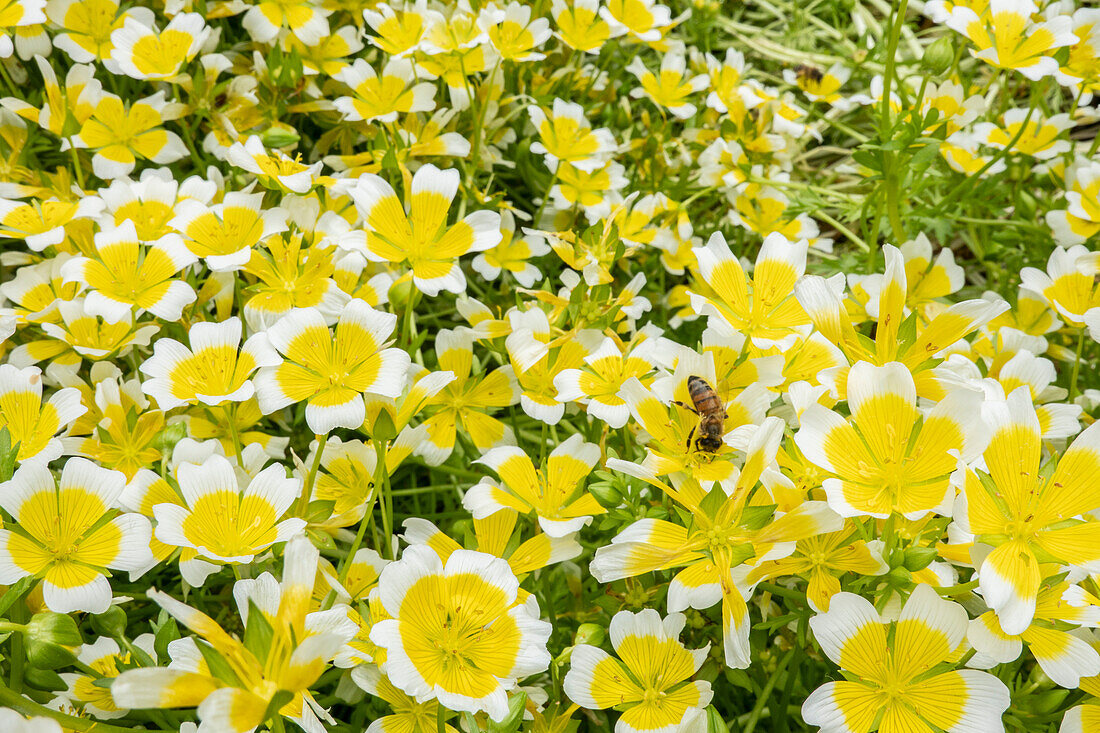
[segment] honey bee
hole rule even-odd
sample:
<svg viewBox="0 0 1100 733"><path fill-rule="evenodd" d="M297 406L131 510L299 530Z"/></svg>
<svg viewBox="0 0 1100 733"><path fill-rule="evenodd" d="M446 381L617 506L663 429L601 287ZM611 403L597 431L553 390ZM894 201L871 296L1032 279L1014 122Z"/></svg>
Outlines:
<svg viewBox="0 0 1100 733"><path fill-rule="evenodd" d="M700 416L699 424L691 429L686 443L690 448L694 436L694 445L697 450L709 453L716 453L723 446L724 424L727 415L723 404L714 388L705 380L698 376L693 375L688 377L688 391L693 403L694 407L680 403L676 403ZM699 435L695 437L697 430Z"/></svg>
<svg viewBox="0 0 1100 733"><path fill-rule="evenodd" d="M799 79L807 79L814 83L820 83L824 76L822 71L815 67L803 64L801 64L796 67L795 72Z"/></svg>

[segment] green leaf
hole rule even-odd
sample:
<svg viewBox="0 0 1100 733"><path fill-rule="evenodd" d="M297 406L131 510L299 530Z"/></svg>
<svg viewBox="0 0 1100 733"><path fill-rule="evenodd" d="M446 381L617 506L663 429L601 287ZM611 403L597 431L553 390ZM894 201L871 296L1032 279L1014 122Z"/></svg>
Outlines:
<svg viewBox="0 0 1100 733"><path fill-rule="evenodd" d="M261 662L265 659L270 648L274 633L272 626L263 613L251 598L248 598L248 619L244 634L244 644Z"/></svg>
<svg viewBox="0 0 1100 733"><path fill-rule="evenodd" d="M268 704L264 714L264 720L271 720L281 715L280 710L292 700L294 696L292 692L285 690L279 690L273 696Z"/></svg>
<svg viewBox="0 0 1100 733"><path fill-rule="evenodd" d="M233 686L243 687L243 683L238 677L227 660L207 642L196 638L196 645L200 651L210 671L211 675Z"/></svg>
<svg viewBox="0 0 1100 733"><path fill-rule="evenodd" d="M724 490L717 482L700 504L700 507L708 517L715 517L728 498Z"/></svg>
<svg viewBox="0 0 1100 733"><path fill-rule="evenodd" d="M776 505L747 506L742 512L741 519L741 525L751 530L757 530L761 529L769 523L774 515L776 509Z"/></svg>
<svg viewBox="0 0 1100 733"><path fill-rule="evenodd" d="M161 618L164 619L159 626L154 625L155 630L154 643L154 651L159 659L169 659L168 644L171 642L181 638L176 621L165 612L162 611Z"/></svg>

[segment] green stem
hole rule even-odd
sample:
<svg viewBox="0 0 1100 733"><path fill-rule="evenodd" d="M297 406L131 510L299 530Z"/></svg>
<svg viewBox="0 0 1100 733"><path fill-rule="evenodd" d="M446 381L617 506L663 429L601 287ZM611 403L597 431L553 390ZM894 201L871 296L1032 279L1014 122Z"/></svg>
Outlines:
<svg viewBox="0 0 1100 733"><path fill-rule="evenodd" d="M540 226L539 222L544 209L550 197L552 189L558 180L560 168L562 164L559 160L558 165L553 174L546 188L539 206L532 220L532 226L536 228Z"/></svg>
<svg viewBox="0 0 1100 733"><path fill-rule="evenodd" d="M314 435L317 442L316 453L296 508L296 515L304 518L307 512L312 492L316 479L324 449L328 439L328 433L324 435Z"/></svg>
<svg viewBox="0 0 1100 733"><path fill-rule="evenodd" d="M26 659L26 641L22 633L16 633L11 638L11 664L9 688L17 694L21 694L23 690L24 670ZM27 620L28 611L23 603L16 603L10 610L12 621L16 623Z"/></svg>
<svg viewBox="0 0 1100 733"><path fill-rule="evenodd" d="M540 466L545 467L546 461L546 453L548 434L548 423L542 422L540 442Z"/></svg>
<svg viewBox="0 0 1100 733"><path fill-rule="evenodd" d="M389 475L386 465L386 453L384 441L374 440L376 454L375 487L379 497L379 504L382 511L383 546L381 555L389 559L395 559L392 546L393 524L393 500L390 494L390 486Z"/></svg>
<svg viewBox="0 0 1100 733"><path fill-rule="evenodd" d="M445 733L446 729L446 715L447 709L441 704L437 702L437 718L436 723L437 733Z"/></svg>
<svg viewBox="0 0 1100 733"><path fill-rule="evenodd" d="M1085 328L1083 325L1079 330L1075 358L1072 370L1068 394L1068 401L1072 403L1076 394L1078 380L1083 349L1085 333Z"/></svg>
<svg viewBox="0 0 1100 733"><path fill-rule="evenodd" d="M7 86L10 93L14 96L20 98L20 94L16 91L16 87L12 80L6 63L0 62L0 72Z"/></svg>
<svg viewBox="0 0 1100 733"><path fill-rule="evenodd" d="M786 588L773 583L766 582L762 582L757 585L757 589L771 594L772 595L796 601L805 606L807 605L807 598L806 594L795 590Z"/></svg>
<svg viewBox="0 0 1100 733"><path fill-rule="evenodd" d="M229 431L232 438L235 454L238 464L243 467L244 463L243 459L241 442L237 425L236 416L237 407L235 403L226 403L224 407L228 424Z"/></svg>
<svg viewBox="0 0 1100 733"><path fill-rule="evenodd" d="M410 291L410 294L405 306L404 321L401 336L401 342L402 348L409 349L413 342L414 313L420 294L419 290L413 285Z"/></svg>
<svg viewBox="0 0 1100 733"><path fill-rule="evenodd" d="M1024 134L1035 110L1034 98L1033 98L1026 116L1023 121L1019 130L1009 143L999 151L974 174L965 178L942 199L933 212L931 216L937 216L960 194L965 190L973 188L973 182L981 178L983 174L1008 154Z"/></svg>
<svg viewBox="0 0 1100 733"><path fill-rule="evenodd" d="M870 252L870 245L857 235L834 218L821 211L817 211L814 215L823 220L859 247L863 252Z"/></svg>
<svg viewBox="0 0 1100 733"><path fill-rule="evenodd" d="M740 733L752 733L756 726L775 686L796 652L802 651L799 647L794 647L781 659L776 668L769 678L757 699L749 718Z"/></svg>
<svg viewBox="0 0 1100 733"><path fill-rule="evenodd" d="M74 167L74 174L78 184L82 191L85 189L85 181L77 149L74 147L70 147L70 152Z"/></svg>
<svg viewBox="0 0 1100 733"><path fill-rule="evenodd" d="M890 562L890 558L896 542L896 534L894 530L896 518L896 514L892 512L886 520L882 531L881 538L884 542L884 549L883 556L888 565Z"/></svg>
<svg viewBox="0 0 1100 733"><path fill-rule="evenodd" d="M908 0L900 0L890 32L883 81L883 95L880 114L880 139L886 144L892 140L893 124L891 109L891 94L896 68L896 54L902 27L907 12ZM883 150L883 175L886 186L886 208L894 239L899 243L904 240L905 235L900 213L898 182L895 167L897 151Z"/></svg>
<svg viewBox="0 0 1100 733"><path fill-rule="evenodd" d="M383 503L384 485L388 486L388 475L384 458L385 454L384 443L378 440L374 441L376 452L376 465L372 495L368 501L368 508L362 520L352 545L343 561L338 577L340 583L344 584L354 561L354 557L360 548L365 537L366 531L371 522L374 503L377 497L380 505ZM385 519L387 510L383 506L384 526L390 525ZM386 542L387 546L390 541L387 536Z"/></svg>

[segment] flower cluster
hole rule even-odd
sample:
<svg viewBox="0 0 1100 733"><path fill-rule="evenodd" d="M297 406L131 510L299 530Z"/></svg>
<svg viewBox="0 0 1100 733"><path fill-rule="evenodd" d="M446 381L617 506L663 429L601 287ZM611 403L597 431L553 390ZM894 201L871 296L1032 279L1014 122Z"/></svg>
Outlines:
<svg viewBox="0 0 1100 733"><path fill-rule="evenodd" d="M0 722L13 732L378 733L711 733L810 730L838 733L1100 732L1100 11L1073 0L929 0L925 3L662 0L0 0Z"/></svg>

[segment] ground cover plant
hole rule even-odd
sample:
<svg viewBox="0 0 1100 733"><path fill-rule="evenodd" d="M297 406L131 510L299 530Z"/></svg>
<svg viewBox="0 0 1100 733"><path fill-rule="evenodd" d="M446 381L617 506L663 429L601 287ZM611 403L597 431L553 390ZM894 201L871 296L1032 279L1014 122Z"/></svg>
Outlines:
<svg viewBox="0 0 1100 733"><path fill-rule="evenodd" d="M0 722L8 733L157 731L359 733L639 733L1100 731L1100 288L1100 10L1072 0L749 0L729 3L640 0L163 0L0 0Z"/></svg>

